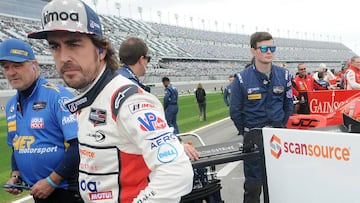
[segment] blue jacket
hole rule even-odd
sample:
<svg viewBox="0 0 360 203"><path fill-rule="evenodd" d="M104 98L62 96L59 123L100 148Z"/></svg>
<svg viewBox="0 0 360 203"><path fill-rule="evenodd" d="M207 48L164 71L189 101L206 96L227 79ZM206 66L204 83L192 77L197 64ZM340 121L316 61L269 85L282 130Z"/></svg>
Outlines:
<svg viewBox="0 0 360 203"><path fill-rule="evenodd" d="M170 105L177 105L178 99L178 92L176 88L170 84L165 88L164 103L164 109L168 109L166 108Z"/></svg>
<svg viewBox="0 0 360 203"><path fill-rule="evenodd" d="M12 166L13 170L19 170L24 181L31 186L41 179L46 177L57 168L64 156L68 147L65 142L70 140L77 139L77 135L78 125L76 119L76 115L69 112L65 106L65 102L74 96L63 87L51 83L40 77L37 81L36 85L29 97L25 98L20 106L19 99L19 92L7 102L6 109L7 131L7 143L13 150L14 162ZM77 189L77 179L68 180L64 179L58 186L60 188L69 188L69 182L74 183ZM75 169L79 168L75 158L74 163ZM76 155L78 156L78 151L72 151ZM66 174L67 177L72 174Z"/></svg>
<svg viewBox="0 0 360 203"><path fill-rule="evenodd" d="M289 117L292 113L293 109L293 99L291 85L291 77L288 70L273 65L271 69L270 79L264 74L260 72L253 65L236 74L231 88L230 109L230 116L239 132L243 135L244 127L250 128L267 126L280 127L285 127Z"/></svg>

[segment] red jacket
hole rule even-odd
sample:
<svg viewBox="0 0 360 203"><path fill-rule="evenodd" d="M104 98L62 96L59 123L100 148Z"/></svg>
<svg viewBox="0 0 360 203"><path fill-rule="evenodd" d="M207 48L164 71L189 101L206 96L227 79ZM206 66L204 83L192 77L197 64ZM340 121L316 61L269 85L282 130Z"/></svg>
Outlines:
<svg viewBox="0 0 360 203"><path fill-rule="evenodd" d="M310 75L306 75L306 76L302 78L298 75L292 80L292 85L293 95L297 97L298 97L299 93L299 92L303 92L317 90L327 90L327 88L323 86L322 86Z"/></svg>

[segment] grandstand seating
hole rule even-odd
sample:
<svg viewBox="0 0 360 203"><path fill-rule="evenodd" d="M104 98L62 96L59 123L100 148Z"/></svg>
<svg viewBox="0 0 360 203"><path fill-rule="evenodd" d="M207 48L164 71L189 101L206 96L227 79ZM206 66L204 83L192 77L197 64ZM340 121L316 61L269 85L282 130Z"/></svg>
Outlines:
<svg viewBox="0 0 360 203"><path fill-rule="evenodd" d="M137 36L143 38L149 46L151 54L154 59L151 63L146 75L146 82L151 83L159 82L161 77L166 75L170 77L177 77L171 81L184 80L226 80L228 75L240 70L244 65L250 61L251 57L249 49L249 40L250 36L242 34L226 33L201 30L176 26L143 21L107 15L100 15L103 26L104 34L108 37L117 52L122 41L128 36ZM331 42L307 40L279 38L274 38L276 46L277 44L276 60L289 63L291 69L296 66L292 62L304 61L315 63L309 66L316 70L317 63L326 62L329 68L340 69L340 63L355 55L349 48L342 44L337 42ZM30 0L30 2L37 3L31 11L26 17L17 12L7 13L5 7L11 5L11 0L4 0L0 5L0 13L0 41L9 37L19 38L29 42L33 47L41 66L41 74L46 77L51 78L57 78L58 76L53 64L51 54L47 48L47 44L46 40L41 40L27 39L26 34L32 31L41 29L41 23L39 18L34 17L36 13L39 14L44 3L37 0ZM0 72L0 79L4 77L2 72ZM4 86L8 85L0 85L0 89Z"/></svg>

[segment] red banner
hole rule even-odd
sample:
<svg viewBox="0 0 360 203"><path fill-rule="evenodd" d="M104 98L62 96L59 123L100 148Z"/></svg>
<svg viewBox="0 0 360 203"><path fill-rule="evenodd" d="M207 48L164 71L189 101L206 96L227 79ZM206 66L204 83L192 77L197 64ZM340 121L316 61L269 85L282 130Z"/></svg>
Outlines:
<svg viewBox="0 0 360 203"><path fill-rule="evenodd" d="M289 120L287 124L287 128L298 129L305 129L323 127L336 125L340 125L343 123L342 114L343 108L351 101L356 98L360 98L360 90L321 90L308 92L307 91L308 105L311 114L295 114L290 116Z"/></svg>
<svg viewBox="0 0 360 203"><path fill-rule="evenodd" d="M328 114L334 112L339 109L339 108L348 102L347 99L356 94L360 92L360 90L320 90L318 91L312 91L308 92L308 99L309 109L311 114Z"/></svg>

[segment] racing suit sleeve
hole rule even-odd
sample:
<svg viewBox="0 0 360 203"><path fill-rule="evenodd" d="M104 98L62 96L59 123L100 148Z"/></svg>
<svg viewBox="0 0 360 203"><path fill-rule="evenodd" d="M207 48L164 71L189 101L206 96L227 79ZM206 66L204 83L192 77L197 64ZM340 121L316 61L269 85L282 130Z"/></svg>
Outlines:
<svg viewBox="0 0 360 203"><path fill-rule="evenodd" d="M233 122L239 133L243 135L244 133L244 125L242 116L243 108L244 95L243 95L241 86L242 84L239 79L241 77L239 72L237 73L231 86L230 106L230 116Z"/></svg>
<svg viewBox="0 0 360 203"><path fill-rule="evenodd" d="M54 171L58 174L64 179L66 179L72 176L78 172L78 166L80 161L78 144L78 140L77 139L73 139L69 141L68 140L69 146L69 147L65 153L64 157L63 158L55 169Z"/></svg>
<svg viewBox="0 0 360 203"><path fill-rule="evenodd" d="M360 84L356 82L356 75L354 71L350 70L348 70L346 74L346 78L348 86L352 87L350 88L353 89L360 89Z"/></svg>
<svg viewBox="0 0 360 203"><path fill-rule="evenodd" d="M119 112L117 121L119 130L124 131L132 143L134 143L137 149L132 152L128 150L128 153L136 154L141 154L147 166L150 170L149 178L150 182L138 195L132 202L140 202L144 203L151 202L162 203L175 202L179 202L181 198L192 190L193 178L193 170L190 161L185 152L183 147L171 129L166 123L164 111L160 102L155 96L147 93L133 94L125 100ZM142 104L143 107L135 110L129 107L135 104Z"/></svg>
<svg viewBox="0 0 360 203"><path fill-rule="evenodd" d="M66 89L62 89L60 93L57 96L57 100L54 101L54 110L56 117L57 122L63 136L64 142L67 142L66 146L66 150L63 157L54 170L55 172L63 178L63 180L68 180L69 178L76 177L78 170L80 160L79 153L77 134L78 130L78 124L76 119L76 115L66 110L65 106L59 101L68 100L74 96Z"/></svg>

